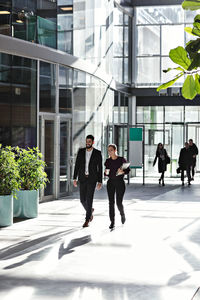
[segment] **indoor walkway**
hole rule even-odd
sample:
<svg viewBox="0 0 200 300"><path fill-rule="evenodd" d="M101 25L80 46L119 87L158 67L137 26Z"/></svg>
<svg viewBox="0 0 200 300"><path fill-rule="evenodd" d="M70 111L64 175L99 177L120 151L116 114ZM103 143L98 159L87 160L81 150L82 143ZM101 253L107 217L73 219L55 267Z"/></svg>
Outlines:
<svg viewBox="0 0 200 300"><path fill-rule="evenodd" d="M169 180L165 187L160 187L155 183L148 183L144 186L138 183L131 184L127 189L124 202L127 221L122 227L118 211L116 211L116 227L113 231L109 231L108 206L105 186L100 192L96 192L94 202L95 214L89 228L81 228L84 221L84 213L76 193L73 197L40 204L39 208L40 212L37 219L15 222L13 226L0 229L0 300L7 300L19 299L24 300L148 300L191 300L195 292L200 285L200 184L195 182L191 187L186 186L182 188L179 181ZM193 300L200 299L197 293Z"/></svg>

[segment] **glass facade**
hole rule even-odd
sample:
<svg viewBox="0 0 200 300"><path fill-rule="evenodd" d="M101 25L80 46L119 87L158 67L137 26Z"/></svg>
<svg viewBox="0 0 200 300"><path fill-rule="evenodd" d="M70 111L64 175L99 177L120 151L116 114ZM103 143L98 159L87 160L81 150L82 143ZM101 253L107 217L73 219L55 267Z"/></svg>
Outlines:
<svg viewBox="0 0 200 300"><path fill-rule="evenodd" d="M4 145L8 145L24 147L31 147L36 146L37 142L36 128L37 124L37 106L36 108L37 98L36 88L37 78L36 62L37 61L19 57L0 53L0 125L0 143Z"/></svg>
<svg viewBox="0 0 200 300"><path fill-rule="evenodd" d="M177 176L176 171L177 166L178 168L178 161L180 150L184 145L184 142L191 138L192 138L199 149L200 145L200 137L199 133L200 123L200 107L198 106L137 106L137 124L145 126L145 172L146 176L157 176L157 166L153 168L153 162L155 155L158 142L164 143L166 149L171 159L170 167L168 167L166 174L168 176ZM197 155L197 171L200 171L200 161ZM138 169L137 174L142 176L142 172Z"/></svg>
<svg viewBox="0 0 200 300"><path fill-rule="evenodd" d="M114 5L114 1L100 0L72 0L11 0L7 1L1 1L0 8L0 13L1 17L0 24L0 34L4 34L60 50L88 61L100 67L109 74L113 75L115 79L121 83L128 84L132 82L131 74L132 58L130 50L129 35L132 30L132 18L119 11Z"/></svg>
<svg viewBox="0 0 200 300"><path fill-rule="evenodd" d="M134 32L132 18L126 15L114 5L114 1L100 0L73 0L23 0L1 1L0 8L0 34L8 35L34 43L53 48L56 54L63 58L63 51L71 55L72 63L79 61L76 66L46 59L42 58L32 59L0 53L0 104L1 108L0 129L0 142L4 145L18 145L23 147L39 145L47 164L46 169L50 181L44 192L45 199L49 197L57 197L70 193L72 189L72 171L78 149L85 145L85 136L92 133L95 137L95 147L102 150L104 161L107 156L107 144L115 142L118 147L118 153L128 158L127 128L134 119L134 107L129 99L130 95L123 92L133 82L132 73L135 74L136 88L154 86L166 81L169 75L162 72L162 68L172 64L168 56L169 49L178 45L183 45L188 40L184 32L184 27L192 22L193 13L184 12L179 5L172 6L136 7L136 27ZM157 175L157 170L152 165L158 142L164 143L171 158L171 163L167 175L174 176L177 165L178 153L184 142L188 138L193 138L200 148L200 111L197 106L158 106L142 106L137 103L136 123L145 126L145 171L148 176ZM79 62L83 63L79 58L94 66L94 74L99 68L114 80L118 81L113 91L109 86L107 78L101 80L95 76L77 69ZM136 50L134 60L132 54L134 45ZM142 171L137 169L136 174L140 175ZM135 38L133 45L131 36ZM199 159L197 165L200 170ZM122 89L118 90L119 85Z"/></svg>
<svg viewBox="0 0 200 300"><path fill-rule="evenodd" d="M156 6L136 7L136 33L137 41L135 45L136 60L135 63L136 67L134 71L134 82L137 87L144 87L157 86L173 77L173 72L167 73L163 73L161 70L177 66L169 58L169 50L179 46L184 46L188 39L192 39L191 35L184 32L184 27L189 26L193 23L193 19L196 14L194 11L183 10L180 5L175 5L171 6ZM179 86L183 80L183 77L177 81L175 85ZM175 70L174 75L178 73Z"/></svg>
<svg viewBox="0 0 200 300"><path fill-rule="evenodd" d="M55 112L56 92L56 85L55 87L56 81L56 67L54 64L50 64L45 62L41 62L40 65L40 111L47 112Z"/></svg>
<svg viewBox="0 0 200 300"><path fill-rule="evenodd" d="M75 71L74 74L73 97L73 117L76 122L74 122L74 128L73 143L74 153L77 153L78 149L85 146L85 138L87 134L93 134L95 137L95 146L99 149L103 149L107 142L103 138L105 129L112 118L112 111L114 99L114 92L108 89L107 85L102 82L96 78L84 73L79 71Z"/></svg>

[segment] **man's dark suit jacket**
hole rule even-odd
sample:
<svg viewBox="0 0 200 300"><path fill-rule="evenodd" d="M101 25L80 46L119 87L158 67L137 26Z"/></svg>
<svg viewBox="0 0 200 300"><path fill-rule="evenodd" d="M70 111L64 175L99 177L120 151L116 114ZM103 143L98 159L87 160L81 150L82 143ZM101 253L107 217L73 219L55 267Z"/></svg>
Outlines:
<svg viewBox="0 0 200 300"><path fill-rule="evenodd" d="M179 157L179 161L178 162L181 170L187 170L188 167L192 166L193 159L192 157L192 153L189 147L187 150L185 146L184 148L181 149Z"/></svg>
<svg viewBox="0 0 200 300"><path fill-rule="evenodd" d="M100 151L94 148L90 159L88 168L89 172L89 175L88 180L91 182L95 182L102 183L102 156ZM85 172L86 152L86 148L83 148L79 150L76 160L75 166L73 179L76 180L78 175L78 180L81 182L83 182L87 180L86 175L85 177Z"/></svg>

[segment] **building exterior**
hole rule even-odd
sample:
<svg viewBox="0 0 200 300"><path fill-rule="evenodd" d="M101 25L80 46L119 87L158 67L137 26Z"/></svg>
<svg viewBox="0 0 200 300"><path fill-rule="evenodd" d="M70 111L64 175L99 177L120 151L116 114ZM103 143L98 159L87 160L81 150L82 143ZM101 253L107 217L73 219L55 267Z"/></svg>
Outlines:
<svg viewBox="0 0 200 300"><path fill-rule="evenodd" d="M107 154L107 145L112 142L118 145L119 154L128 156L127 133L128 125L145 126L145 176L154 176L157 172L152 166L152 162L158 142L164 142L172 159L168 176L175 176L178 154L186 138L193 138L199 147L199 97L189 103L180 96L180 82L176 87L158 94L155 88L167 79L162 73L163 66L167 67L169 63L168 53L169 49L185 43L188 39L184 33L184 27L192 22L194 12L184 12L181 7L181 1L160 1L152 0L151 7L148 1L78 0L9 0L0 2L0 144L25 147L38 146L42 152L47 165L46 169L50 181L40 200L59 198L72 192L72 175L74 160L80 146L84 146L86 134L95 135L95 146L102 151L105 159ZM142 171L138 170L131 175L140 175Z"/></svg>

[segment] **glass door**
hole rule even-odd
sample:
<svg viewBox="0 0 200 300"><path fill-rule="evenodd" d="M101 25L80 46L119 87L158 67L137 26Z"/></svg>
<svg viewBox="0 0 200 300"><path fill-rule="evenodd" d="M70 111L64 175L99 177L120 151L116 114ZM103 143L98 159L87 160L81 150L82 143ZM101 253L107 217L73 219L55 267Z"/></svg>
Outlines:
<svg viewBox="0 0 200 300"><path fill-rule="evenodd" d="M61 119L60 120L60 162L59 166L60 170L59 175L60 173L59 180L60 196L63 196L71 193L72 191L72 170L73 162L72 155L71 126L71 120Z"/></svg>
<svg viewBox="0 0 200 300"><path fill-rule="evenodd" d="M187 142L189 139L193 139L193 141L196 145L197 146L199 151L200 151L200 124L196 123L198 124L191 123L187 123L186 126L186 136ZM196 161L196 172L200 172L200 152L197 156Z"/></svg>
<svg viewBox="0 0 200 300"><path fill-rule="evenodd" d="M176 171L176 170L178 166L178 161L181 148L184 146L184 141L185 137L184 132L184 124L182 123L173 123L169 124L166 124L165 127L165 139L164 143L169 156L170 156L171 160L170 164L170 168L168 168L169 175L173 177L173 176L177 176Z"/></svg>
<svg viewBox="0 0 200 300"><path fill-rule="evenodd" d="M127 147L128 149L127 140L127 125L115 125L114 128L114 143L115 143L117 147L118 155L127 158Z"/></svg>
<svg viewBox="0 0 200 300"><path fill-rule="evenodd" d="M47 116L43 115L41 115L39 119L40 134L39 143L39 148L43 154L43 158L46 163L45 171L46 171L49 181L41 195L43 199L53 199L55 196L55 122L54 117Z"/></svg>
<svg viewBox="0 0 200 300"><path fill-rule="evenodd" d="M69 195L72 191L72 168L73 164L72 151L72 135L71 131L72 127L72 120L62 116L56 116L48 114L41 114L39 118L39 148L43 155L46 165L45 171L46 171L48 176L49 182L46 187L41 196L43 200L57 199L62 196Z"/></svg>

